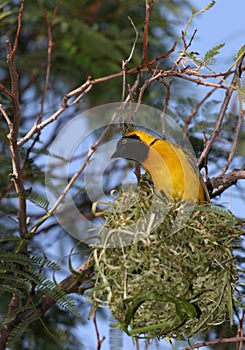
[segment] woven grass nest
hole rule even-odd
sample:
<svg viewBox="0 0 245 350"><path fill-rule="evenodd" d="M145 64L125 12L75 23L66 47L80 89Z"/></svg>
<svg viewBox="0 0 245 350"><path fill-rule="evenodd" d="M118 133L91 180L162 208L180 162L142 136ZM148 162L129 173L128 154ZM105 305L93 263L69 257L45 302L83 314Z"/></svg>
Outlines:
<svg viewBox="0 0 245 350"><path fill-rule="evenodd" d="M228 319L232 320L232 311L238 275L235 258L232 252L233 248L239 244L239 238L242 232L234 216L228 212L209 206L188 207L185 203L170 203L157 196L153 196L153 191L141 187L138 193L132 191L122 192L105 213L105 220L103 225L100 245L94 247L95 270L96 278L95 285L92 292L92 298L94 305L107 305L123 331L132 336L147 338L162 338L166 336L177 339L186 339L198 332L222 323Z"/></svg>

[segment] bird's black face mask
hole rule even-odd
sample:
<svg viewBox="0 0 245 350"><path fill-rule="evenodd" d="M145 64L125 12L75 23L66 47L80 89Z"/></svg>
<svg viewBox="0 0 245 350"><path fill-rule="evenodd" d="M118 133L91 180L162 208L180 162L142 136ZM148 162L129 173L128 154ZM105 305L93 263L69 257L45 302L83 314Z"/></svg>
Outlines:
<svg viewBox="0 0 245 350"><path fill-rule="evenodd" d="M123 158L136 161L142 163L147 157L149 150L148 146L143 142L140 139L137 135L132 135L135 137L124 137L119 140L117 144L117 148L116 150L111 157L112 158Z"/></svg>

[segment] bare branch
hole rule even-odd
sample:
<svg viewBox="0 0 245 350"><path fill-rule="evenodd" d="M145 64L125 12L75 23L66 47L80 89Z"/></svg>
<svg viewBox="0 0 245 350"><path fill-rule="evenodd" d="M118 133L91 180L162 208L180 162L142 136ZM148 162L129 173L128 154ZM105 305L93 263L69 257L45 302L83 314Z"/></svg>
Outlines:
<svg viewBox="0 0 245 350"><path fill-rule="evenodd" d="M244 333L243 330L243 326L245 315L245 311L244 308L241 312L241 317L238 318L239 323L238 326L237 337L242 337ZM236 344L236 350L242 350L243 346L243 341L241 341Z"/></svg>
<svg viewBox="0 0 245 350"><path fill-rule="evenodd" d="M124 72L122 70L121 72L99 78L93 79L89 76L84 84L68 93L63 97L62 104L61 108L45 121L37 125L35 123L30 130L23 138L18 141L18 146L21 146L29 140L34 134L38 133L47 125L54 121L68 108L79 102L81 98L91 90L92 86L101 83L123 76ZM183 79L191 81L199 85L201 85L225 89L229 90L227 87L221 84L217 84L198 79L191 78L190 75L193 75L205 79L219 77L228 75L228 72L211 75L203 75L195 71L189 71L177 72L172 70L168 71L159 70L155 69L155 72L151 78L147 80L142 88L144 90L154 81L161 78L174 76ZM140 65L127 71L126 70L126 74L134 74L139 72L144 73L145 64ZM173 47L166 53L156 58L149 62L150 65L163 58L165 58L175 49L176 43L174 43ZM76 95L78 95L74 101L70 105L66 105L68 100ZM138 102L142 100L143 95L144 91L142 91L138 99Z"/></svg>
<svg viewBox="0 0 245 350"><path fill-rule="evenodd" d="M47 12L45 14L45 19L47 26L47 35L48 39L47 46L47 58L46 71L45 82L43 90L43 94L41 102L41 109L40 114L37 118L36 123L38 124L42 119L44 112L44 106L47 94L49 88L49 84L51 68L51 60L53 45L52 30L53 22L56 16L57 11L61 1L58 1L53 11L52 17L51 20L49 20Z"/></svg>
<svg viewBox="0 0 245 350"><path fill-rule="evenodd" d="M54 121L67 109L73 105L73 104L78 102L78 98L68 106L67 101L74 97L75 95L79 94L79 99L81 99L84 94L89 90L87 89L91 89L93 82L89 76L87 80L83 85L70 92L63 97L62 102L61 108L57 110L54 114L40 124L35 123L28 133L21 139L17 142L19 147L23 145L25 143L35 134Z"/></svg>
<svg viewBox="0 0 245 350"><path fill-rule="evenodd" d="M11 44L9 40L5 40L5 46L7 54L7 61L8 63L11 82L11 97L14 109L14 132L18 133L19 124L20 122L20 118L21 112L19 102L19 85L18 74L16 68L15 63L13 59L15 55L12 55L12 51Z"/></svg>
<svg viewBox="0 0 245 350"><path fill-rule="evenodd" d="M203 175L205 182L209 181L208 174L208 170L207 157L206 159L205 157L203 166L204 172L204 177ZM204 129L205 128L202 128L203 142L204 148L207 142L207 138L206 133Z"/></svg>
<svg viewBox="0 0 245 350"><path fill-rule="evenodd" d="M221 106L218 118L217 119L214 129L209 139L208 139L204 149L202 153L199 158L198 163L199 168L202 168L205 158L207 158L209 152L213 144L220 132L222 123L224 117L229 103L232 95L238 83L240 76L240 72L239 68L241 65L241 61L239 60L237 63L235 72L231 83L226 93L226 95L224 100ZM243 60L242 56L241 60Z"/></svg>
<svg viewBox="0 0 245 350"><path fill-rule="evenodd" d="M173 73L168 75L170 75L178 77L185 80L190 81L197 84L197 85L201 85L205 86L214 87L222 89L224 89L228 90L228 88L221 83L213 83L199 79L196 79L189 76L191 75L197 75L195 74L196 72L193 74L193 71L186 71L185 73L186 75L185 75L181 72L171 72ZM207 79L207 77L200 74L198 76L202 77L203 79ZM225 74L224 72L223 74ZM186 76L187 74L188 76Z"/></svg>
<svg viewBox="0 0 245 350"><path fill-rule="evenodd" d="M0 105L0 111L5 119L10 130L12 128L13 126L13 125L9 117L3 107L1 103Z"/></svg>
<svg viewBox="0 0 245 350"><path fill-rule="evenodd" d="M12 94L11 93L4 85L0 83L0 88L5 94L11 98L12 98Z"/></svg>
<svg viewBox="0 0 245 350"><path fill-rule="evenodd" d="M183 31L182 30L182 34L181 38L183 42L183 51L178 58L174 63L173 68L172 66L172 71L174 71L185 57L186 57L185 53L187 50L191 45L197 32L197 30L195 30L188 44L186 43L185 34L187 34Z"/></svg>
<svg viewBox="0 0 245 350"><path fill-rule="evenodd" d="M208 92L200 102L196 104L195 108L193 109L192 114L191 112L187 118L186 117L184 128L184 135L187 136L188 132L188 127L191 121L195 115L196 115L200 108L204 103L217 89L217 87L214 87L213 89Z"/></svg>
<svg viewBox="0 0 245 350"><path fill-rule="evenodd" d="M23 243L21 249L22 253L27 253L27 242L24 240L26 236L27 228L26 202L24 184L21 170L19 149L17 143L20 122L21 120L21 112L19 100L19 82L18 75L14 60L17 49L21 26L21 22L24 6L24 0L21 0L18 18L18 22L13 49L11 48L11 44L9 40L4 41L7 54L7 61L9 70L11 85L11 97L13 108L13 122L9 119L3 108L0 109L7 122L9 129L9 134L8 134L10 153L11 151L12 170L11 179L14 185L18 198L18 209L17 213L20 237L23 238ZM12 313L14 309L20 306L21 302L20 296L14 293L8 306L8 313ZM0 342L0 349L5 349L5 343ZM6 88L2 90L6 93ZM3 328L3 333L5 330L5 325Z"/></svg>
<svg viewBox="0 0 245 350"><path fill-rule="evenodd" d="M233 343L240 342L245 340L245 337L241 337L243 336L239 337L223 338L218 338L214 340L208 341L203 342L194 344L194 345L183 348L182 350L190 350L197 349L202 347L207 346L218 344Z"/></svg>
<svg viewBox="0 0 245 350"><path fill-rule="evenodd" d="M149 62L150 65L152 65L160 60L164 58L167 58L170 54L174 52L177 45L178 41L175 41L173 44L172 48L165 53L161 55L156 57ZM139 67L143 68L145 67L145 64L144 64Z"/></svg>
<svg viewBox="0 0 245 350"><path fill-rule="evenodd" d="M47 60L46 69L45 80L42 97L41 102L41 109L39 114L36 119L35 125L37 125L42 121L44 113L44 109L47 93L48 93L50 76L51 70L51 60L53 44L52 31L53 23L56 17L57 12L61 2L61 0L59 0L56 5L53 11L51 20L49 20L47 12L45 14L45 19L47 26L47 35L48 39L47 44ZM23 163L22 170L24 170L30 154L32 151L36 143L39 139L39 135L41 130L38 131L40 132L37 132L36 136L27 150L26 153L25 159Z"/></svg>
<svg viewBox="0 0 245 350"><path fill-rule="evenodd" d="M150 2L147 0L146 0L145 5L146 9L145 20L144 32L143 47L143 55L146 66L147 67L149 72L152 72L152 69L150 63L148 59L148 55L147 50L148 42L149 26L150 14L152 6L153 6L154 0L151 0Z"/></svg>
<svg viewBox="0 0 245 350"><path fill-rule="evenodd" d="M233 185L235 185L239 179L245 179L245 164L243 169L235 169L231 172L227 174L223 174L216 177L210 179L211 186L213 189L211 194L210 197L213 198L219 195L225 191L227 189Z"/></svg>
<svg viewBox="0 0 245 350"><path fill-rule="evenodd" d="M99 331L97 323L97 313L95 309L93 317L93 321L95 329L97 342L97 350L100 350L101 348L101 346L104 340L105 340L105 336L104 335L101 339L100 336Z"/></svg>
<svg viewBox="0 0 245 350"><path fill-rule="evenodd" d="M122 101L124 101L125 95L126 76L126 67L128 63L132 59L134 51L135 51L136 44L138 39L138 32L131 18L129 16L128 18L135 32L135 37L134 41L129 57L125 60L122 61L122 68L123 76L122 93Z"/></svg>
<svg viewBox="0 0 245 350"><path fill-rule="evenodd" d="M226 172L229 167L231 163L237 147L238 139L241 127L242 127L243 118L245 114L245 111L243 110L242 109L242 102L240 97L239 96L240 112L238 118L236 127L234 131L234 135L231 149L225 165L224 166L221 171L221 175L222 175Z"/></svg>
<svg viewBox="0 0 245 350"><path fill-rule="evenodd" d="M11 82L11 89L12 101L14 109L13 121L10 125L10 131L8 137L10 144L10 149L12 157L12 166L13 170L12 175L12 180L14 184L16 192L18 195L18 216L20 235L24 239L26 234L27 229L26 218L26 200L24 195L25 191L22 176L21 170L19 149L17 143L19 128L21 117L21 111L19 101L19 92L18 75L15 64L14 60L15 52L12 51L10 41L6 39L5 44L7 55L7 59L8 63ZM18 19L19 24L20 22L20 17L22 13L22 9L20 9L20 13ZM27 248L26 243L23 247L23 251L25 252ZM15 50L17 46L17 41L15 39ZM21 7L24 3L24 1L21 1ZM18 29L18 31L20 27L20 23ZM18 36L19 34L17 30Z"/></svg>
<svg viewBox="0 0 245 350"><path fill-rule="evenodd" d="M11 53L10 61L13 61L16 53L19 39L21 27L21 21L24 8L24 0L21 0L20 5L20 7L18 17L18 22L17 29L15 37L15 39L12 52Z"/></svg>
<svg viewBox="0 0 245 350"><path fill-rule="evenodd" d="M29 232L29 235L33 234L37 229L39 227L52 215L64 198L67 193L70 189L80 174L81 174L88 164L91 157L94 153L101 142L110 128L113 122L117 116L117 110L113 115L111 119L111 121L103 131L100 136L97 140L90 148L87 154L86 158L84 162L71 178L65 188L61 195L58 198L46 215L36 224L35 224Z"/></svg>
<svg viewBox="0 0 245 350"><path fill-rule="evenodd" d="M170 95L172 80L169 81L169 83L166 82L162 79L160 82L165 86L166 90L166 95L163 110L161 114L162 133L163 138L165 135L165 117L168 107L168 106L170 99Z"/></svg>

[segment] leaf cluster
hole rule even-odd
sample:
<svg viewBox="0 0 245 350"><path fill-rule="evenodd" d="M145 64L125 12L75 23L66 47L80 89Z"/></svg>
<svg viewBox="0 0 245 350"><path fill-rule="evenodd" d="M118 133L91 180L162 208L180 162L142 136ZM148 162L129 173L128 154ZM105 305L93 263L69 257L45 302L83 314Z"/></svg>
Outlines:
<svg viewBox="0 0 245 350"><path fill-rule="evenodd" d="M199 58L198 55L200 54L193 52L185 52L185 55L197 65L196 71L197 70L198 72L201 68L206 67L206 68L211 65L215 63L215 60L216 56L220 54L220 52L219 50L225 46L225 43L221 43L208 50L205 54L203 58Z"/></svg>
<svg viewBox="0 0 245 350"><path fill-rule="evenodd" d="M0 290L1 300L9 300L12 294L22 302L11 311L11 306L7 311L3 303L1 306L1 313L6 314L2 326L9 324L20 318L20 320L13 329L9 341L9 346L18 343L23 337L30 340L32 337L32 333L35 329L35 322L42 323L39 309L43 298L49 298L54 304L56 303L61 307L72 313L75 317L80 317L73 299L54 282L47 278L49 271L57 271L61 267L52 261L44 257L34 256L30 256L17 252L9 251L1 248L0 253Z"/></svg>

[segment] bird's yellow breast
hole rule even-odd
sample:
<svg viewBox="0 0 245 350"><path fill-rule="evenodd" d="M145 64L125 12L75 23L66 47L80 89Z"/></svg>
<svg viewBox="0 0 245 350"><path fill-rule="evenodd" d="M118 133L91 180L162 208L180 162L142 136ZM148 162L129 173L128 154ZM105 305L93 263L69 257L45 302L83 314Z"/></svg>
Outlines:
<svg viewBox="0 0 245 350"><path fill-rule="evenodd" d="M158 189L163 191L168 198L172 200L174 199L183 200L201 203L205 202L204 194L199 179L198 173L193 170L188 163L186 156L181 149L174 146L166 140L162 140L158 139L149 149L149 153L147 158L143 163L143 165L150 174L155 185Z"/></svg>

